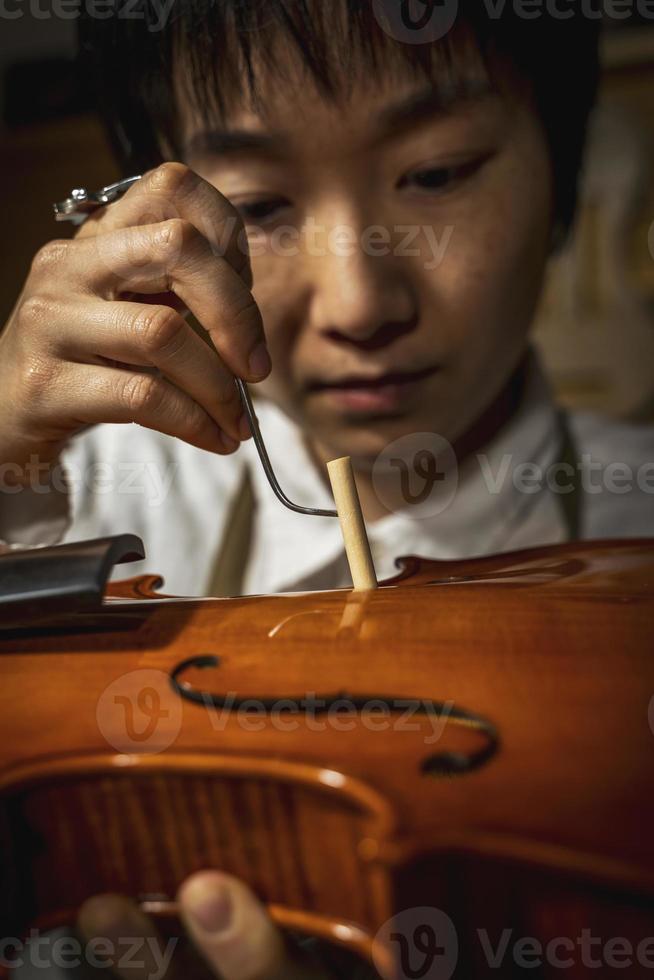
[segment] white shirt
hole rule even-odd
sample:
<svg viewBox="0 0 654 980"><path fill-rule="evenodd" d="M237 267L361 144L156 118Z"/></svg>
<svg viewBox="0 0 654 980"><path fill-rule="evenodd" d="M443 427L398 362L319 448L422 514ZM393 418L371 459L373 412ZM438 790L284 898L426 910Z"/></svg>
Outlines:
<svg viewBox="0 0 654 980"><path fill-rule="evenodd" d="M279 503L269 486L251 440L231 457L219 457L139 426L100 425L71 441L63 457L69 493L9 492L0 492L0 538L11 548L68 542L130 532L144 539L147 560L117 569L114 577L124 578L144 572L160 572L170 595L206 595L234 496L240 489L244 465L250 469L256 505L253 541L243 590L246 595L343 587L351 584L337 520L297 515ZM455 559L561 542L571 534L556 484L569 486L568 473L553 468L561 458L562 425L552 394L534 356L521 407L482 452L471 455L459 469L457 490L448 506L436 514L409 506L367 527L379 580L396 574L395 558L411 554L440 559ZM578 461L580 536L587 538L654 536L654 430L575 413L567 421ZM258 401L257 415L279 483L292 501L310 507L333 509L331 495L307 452L299 428L271 403Z"/></svg>

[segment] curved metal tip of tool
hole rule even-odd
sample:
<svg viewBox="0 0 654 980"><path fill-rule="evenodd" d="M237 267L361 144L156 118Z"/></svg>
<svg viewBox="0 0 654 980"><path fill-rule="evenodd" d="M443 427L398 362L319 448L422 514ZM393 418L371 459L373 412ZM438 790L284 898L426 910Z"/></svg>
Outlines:
<svg viewBox="0 0 654 980"><path fill-rule="evenodd" d="M291 502L286 496L277 481L265 445L247 386L242 380L237 378L236 382L250 425L257 451L267 478L273 491L282 504L296 513L311 516L338 517L336 510L327 510L302 507Z"/></svg>

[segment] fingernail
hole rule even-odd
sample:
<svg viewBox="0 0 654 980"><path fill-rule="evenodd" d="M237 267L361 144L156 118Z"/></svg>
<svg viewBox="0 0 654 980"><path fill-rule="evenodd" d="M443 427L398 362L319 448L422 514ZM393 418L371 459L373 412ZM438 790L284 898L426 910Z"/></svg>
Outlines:
<svg viewBox="0 0 654 980"><path fill-rule="evenodd" d="M263 342L255 348L249 359L249 369L253 377L262 378L266 376L270 373L272 366L270 355L266 343Z"/></svg>
<svg viewBox="0 0 654 980"><path fill-rule="evenodd" d="M240 418L238 425L239 435L243 441L250 439L252 435L249 419L247 413L243 413Z"/></svg>
<svg viewBox="0 0 654 980"><path fill-rule="evenodd" d="M194 889L190 890L187 896L187 907L189 913L203 931L210 933L219 933L227 930L232 920L232 904L227 889L223 888L218 890L214 887L209 894L204 888L195 890L199 894L194 894Z"/></svg>

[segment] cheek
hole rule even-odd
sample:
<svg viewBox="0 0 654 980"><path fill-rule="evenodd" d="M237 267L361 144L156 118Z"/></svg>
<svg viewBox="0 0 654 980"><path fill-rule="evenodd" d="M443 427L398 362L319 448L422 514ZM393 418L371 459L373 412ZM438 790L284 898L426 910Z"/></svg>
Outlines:
<svg viewBox="0 0 654 980"><path fill-rule="evenodd" d="M449 325L448 342L451 346L482 358L499 346L522 345L530 325L539 296L549 248L551 217L551 181L545 152L533 156L531 164L522 159L508 161L496 172L492 181L471 198L453 223L454 230L445 258L432 283L447 312L443 319Z"/></svg>
<svg viewBox="0 0 654 980"><path fill-rule="evenodd" d="M278 358L287 356L292 344L294 318L292 314L296 301L293 290L294 281L293 272L293 260L272 256L264 256L251 259L254 283L253 295L262 315L267 341L273 355L276 353Z"/></svg>
<svg viewBox="0 0 654 980"><path fill-rule="evenodd" d="M269 378L256 386L259 392L285 409L290 414L294 414L292 380L294 371L293 367L297 354L299 325L302 319L296 314L303 300L298 294L296 261L274 256L264 256L251 259L254 283L253 294L262 315L265 333L273 364L273 370Z"/></svg>

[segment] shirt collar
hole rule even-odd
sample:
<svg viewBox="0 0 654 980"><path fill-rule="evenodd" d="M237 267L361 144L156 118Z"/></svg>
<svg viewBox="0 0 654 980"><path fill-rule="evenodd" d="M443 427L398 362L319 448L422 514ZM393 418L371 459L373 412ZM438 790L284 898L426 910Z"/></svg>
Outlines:
<svg viewBox="0 0 654 980"><path fill-rule="evenodd" d="M535 353L529 356L524 390L519 409L486 446L466 460L459 470L457 491L446 509L432 516L416 518L410 509L391 514L367 527L379 578L386 578L395 573L394 557L408 553L443 559L469 557L501 551L517 525L524 522L549 526L563 520L552 494L527 494L516 487L513 477L517 464L530 463L543 467L555 459L560 444L560 426L557 407ZM289 591L327 566L342 562L343 543L336 519L298 515L281 505L270 488L252 442L246 445L257 507L255 533L245 590L272 592ZM301 431L274 403L257 402L257 415L279 484L292 501L303 506L332 509L333 500L306 448ZM543 507L550 510L544 518Z"/></svg>

